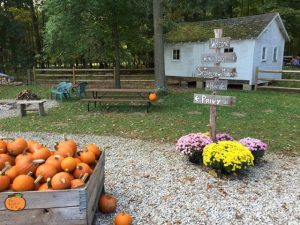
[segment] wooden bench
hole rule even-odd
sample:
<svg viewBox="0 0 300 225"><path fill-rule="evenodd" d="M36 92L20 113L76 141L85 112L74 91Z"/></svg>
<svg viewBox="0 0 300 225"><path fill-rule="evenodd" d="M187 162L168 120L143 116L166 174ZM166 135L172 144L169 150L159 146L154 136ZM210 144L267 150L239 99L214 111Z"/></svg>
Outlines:
<svg viewBox="0 0 300 225"><path fill-rule="evenodd" d="M90 103L94 103L95 107L97 103L101 104L102 102L109 103L118 103L122 102L133 103L146 103L146 110L148 114L150 108L152 104L148 97L150 93L157 93L157 90L153 89L87 89L86 92L88 93L92 93L92 98L89 98L81 99L82 102L87 102L88 111L90 111Z"/></svg>
<svg viewBox="0 0 300 225"><path fill-rule="evenodd" d="M46 115L44 107L44 102L45 104L46 100L23 100L21 101L17 101L17 103L16 104L20 106L20 113L21 117L26 116L26 112L29 111L39 111L39 115L41 116L45 116ZM38 105L38 108L36 109L29 109L26 107L30 105Z"/></svg>

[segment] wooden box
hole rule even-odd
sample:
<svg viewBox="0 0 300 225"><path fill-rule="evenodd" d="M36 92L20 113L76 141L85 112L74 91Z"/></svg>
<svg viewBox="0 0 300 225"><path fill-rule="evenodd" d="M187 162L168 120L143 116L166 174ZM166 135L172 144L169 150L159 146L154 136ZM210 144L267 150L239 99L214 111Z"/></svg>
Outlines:
<svg viewBox="0 0 300 225"><path fill-rule="evenodd" d="M21 192L26 202L25 210L17 211L8 211L5 206L5 201L8 196L17 192L0 192L0 224L3 225L92 225L94 217L98 204L98 199L101 193L104 189L104 176L105 152L103 151L91 177L85 187L78 189L59 190L46 192L28 191L30 192Z"/></svg>

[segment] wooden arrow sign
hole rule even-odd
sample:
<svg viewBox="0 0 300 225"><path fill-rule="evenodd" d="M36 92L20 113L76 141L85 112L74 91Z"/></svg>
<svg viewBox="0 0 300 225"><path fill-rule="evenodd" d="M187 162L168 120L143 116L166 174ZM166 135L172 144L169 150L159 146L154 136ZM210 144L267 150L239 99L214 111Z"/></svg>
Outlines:
<svg viewBox="0 0 300 225"><path fill-rule="evenodd" d="M229 37L224 37L222 38L210 38L209 41L209 48L213 49L218 48L229 48L230 46L230 42L231 38Z"/></svg>
<svg viewBox="0 0 300 225"><path fill-rule="evenodd" d="M202 54L201 58L202 62L206 62L223 63L229 63L236 62L237 58L236 54L233 52L229 53L208 53Z"/></svg>
<svg viewBox="0 0 300 225"><path fill-rule="evenodd" d="M215 67L207 67L199 66L196 68L196 72L195 76L204 78L229 77L236 77L236 69L234 68Z"/></svg>
<svg viewBox="0 0 300 225"><path fill-rule="evenodd" d="M230 106L234 106L236 101L236 98L231 96L224 96L212 95L198 94L194 94L194 100L193 102L198 104L215 105Z"/></svg>
<svg viewBox="0 0 300 225"><path fill-rule="evenodd" d="M228 82L227 80L206 80L206 88L204 89L209 90L214 90L212 91L219 90L227 90Z"/></svg>

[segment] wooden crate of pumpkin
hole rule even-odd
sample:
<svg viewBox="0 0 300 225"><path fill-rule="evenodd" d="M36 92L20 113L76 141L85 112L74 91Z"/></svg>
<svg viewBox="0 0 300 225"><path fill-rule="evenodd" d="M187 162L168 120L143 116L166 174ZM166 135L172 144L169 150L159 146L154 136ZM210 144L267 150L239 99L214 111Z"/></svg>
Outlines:
<svg viewBox="0 0 300 225"><path fill-rule="evenodd" d="M63 140L56 145L56 150L51 151L40 143L30 140L26 140L22 138L18 138L11 140L0 139L0 211L1 225L92 225L99 197L104 190L104 176L105 154L99 147L94 144L88 144L80 152L77 148L77 143L73 140Z"/></svg>

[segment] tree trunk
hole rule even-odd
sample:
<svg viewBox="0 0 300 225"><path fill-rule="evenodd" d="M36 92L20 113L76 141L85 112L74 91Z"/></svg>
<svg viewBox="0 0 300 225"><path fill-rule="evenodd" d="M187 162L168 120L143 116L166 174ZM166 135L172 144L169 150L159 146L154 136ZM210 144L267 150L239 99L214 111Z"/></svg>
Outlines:
<svg viewBox="0 0 300 225"><path fill-rule="evenodd" d="M112 30L112 34L114 42L114 47L115 63L114 80L115 84L115 88L121 88L120 75L120 45L119 34L117 18L116 7L117 7L116 4L115 0L113 0L114 5L113 10L113 19Z"/></svg>
<svg viewBox="0 0 300 225"><path fill-rule="evenodd" d="M35 12L34 4L33 0L31 1L29 1L30 10L32 19L33 30L35 41L36 49L36 53L40 55L40 58L41 68L44 68L44 64L42 54L42 43L39 29L38 20L38 19Z"/></svg>
<svg viewBox="0 0 300 225"><path fill-rule="evenodd" d="M153 9L154 29L154 55L155 61L154 59L155 65L155 85L157 89L163 92L167 92L167 86L165 74L164 61L164 53L163 34L162 13L162 0L153 0Z"/></svg>

